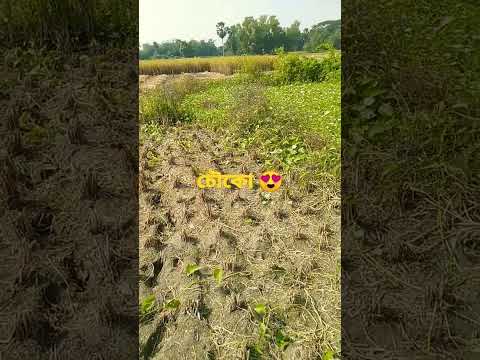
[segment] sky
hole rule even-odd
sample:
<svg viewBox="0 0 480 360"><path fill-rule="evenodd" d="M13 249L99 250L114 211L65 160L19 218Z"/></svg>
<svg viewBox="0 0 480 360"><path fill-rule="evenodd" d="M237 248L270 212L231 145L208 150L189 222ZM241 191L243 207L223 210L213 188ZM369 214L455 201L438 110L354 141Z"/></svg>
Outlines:
<svg viewBox="0 0 480 360"><path fill-rule="evenodd" d="M311 26L321 21L341 19L341 0L169 0L139 0L140 8L139 31L140 43L151 43L155 41L159 42L176 39L189 40L207 40L211 38L218 42L215 27L217 22L224 21L227 26L241 22L247 16L276 15L283 27L288 26L295 20L300 20L302 29Z"/></svg>

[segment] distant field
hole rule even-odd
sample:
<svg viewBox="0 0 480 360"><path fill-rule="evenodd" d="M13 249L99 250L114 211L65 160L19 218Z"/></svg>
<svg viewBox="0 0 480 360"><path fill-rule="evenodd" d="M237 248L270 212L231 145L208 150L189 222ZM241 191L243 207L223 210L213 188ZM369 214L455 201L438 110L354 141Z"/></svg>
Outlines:
<svg viewBox="0 0 480 360"><path fill-rule="evenodd" d="M140 61L140 75L178 74L185 73L211 72L215 72L229 75L235 73L248 64L256 67L261 71L265 71L272 70L275 56L267 55L260 55L256 56L230 56L220 57L198 58L172 59L166 59L146 60Z"/></svg>
<svg viewBox="0 0 480 360"><path fill-rule="evenodd" d="M267 71L272 70L274 61L277 56L273 55L254 55L250 56L235 56L213 57L170 59L140 60L140 75L147 75L176 74L186 73L215 72L230 75L240 70L245 66L254 67L261 71ZM319 58L323 57L326 53L318 53L296 52L296 54L310 57Z"/></svg>

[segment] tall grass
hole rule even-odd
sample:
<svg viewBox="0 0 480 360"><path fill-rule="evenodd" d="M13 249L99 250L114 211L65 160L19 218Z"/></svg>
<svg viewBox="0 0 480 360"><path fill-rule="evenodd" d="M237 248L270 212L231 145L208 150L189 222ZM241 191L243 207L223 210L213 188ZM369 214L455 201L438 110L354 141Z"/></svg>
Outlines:
<svg viewBox="0 0 480 360"><path fill-rule="evenodd" d="M52 48L69 49L81 48L89 45L93 42L105 44L136 46L138 27L138 2L131 0L123 1L117 0L3 0L0 3L0 43L5 46L23 46L27 44L36 46Z"/></svg>
<svg viewBox="0 0 480 360"><path fill-rule="evenodd" d="M254 56L229 56L223 57L201 58L175 59L168 59L146 60L140 61L140 74L145 75L176 74L186 73L211 72L216 72L228 75L238 72L246 68L252 69L253 68L259 71L267 71L272 70L276 56L268 55L258 55Z"/></svg>

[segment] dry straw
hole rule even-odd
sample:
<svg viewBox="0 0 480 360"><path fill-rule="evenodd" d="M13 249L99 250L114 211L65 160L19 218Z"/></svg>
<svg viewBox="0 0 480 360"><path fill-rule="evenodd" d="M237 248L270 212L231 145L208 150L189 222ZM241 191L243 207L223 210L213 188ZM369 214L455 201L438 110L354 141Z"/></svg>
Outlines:
<svg viewBox="0 0 480 360"><path fill-rule="evenodd" d="M261 71L268 71L273 69L273 65L276 57L271 55L258 55L256 56L229 56L223 57L201 58L175 59L166 59L146 60L140 61L140 75L147 75L174 74L188 73L211 72L215 72L229 75L239 71L243 68L247 67L254 67Z"/></svg>

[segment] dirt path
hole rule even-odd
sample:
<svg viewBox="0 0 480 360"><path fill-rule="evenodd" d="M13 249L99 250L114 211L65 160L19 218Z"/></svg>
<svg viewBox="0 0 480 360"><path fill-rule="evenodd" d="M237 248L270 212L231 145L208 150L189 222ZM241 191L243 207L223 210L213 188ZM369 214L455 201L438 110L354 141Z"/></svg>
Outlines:
<svg viewBox="0 0 480 360"><path fill-rule="evenodd" d="M177 308L158 310L153 320L140 324L140 350L144 359L242 359L254 356L249 346L258 342L260 323L252 309L258 303L267 304L267 333L288 335L293 341L282 351L273 343L267 341L266 358L299 359L313 359L320 355L327 345L333 345L339 334L339 228L338 201L326 200L328 195L321 192L300 194L287 178L278 192L267 194L257 188L236 190L222 189L199 190L195 184L196 175L212 168L227 174L252 173L258 175L263 170L253 157L226 151L215 135L196 127L186 126L170 129L162 143L147 143L140 151L140 270L141 274L140 299L153 294L160 305L175 299L180 304ZM212 275L213 268L223 268L225 278L218 287ZM188 277L185 270L188 264L198 264L202 269Z"/></svg>

